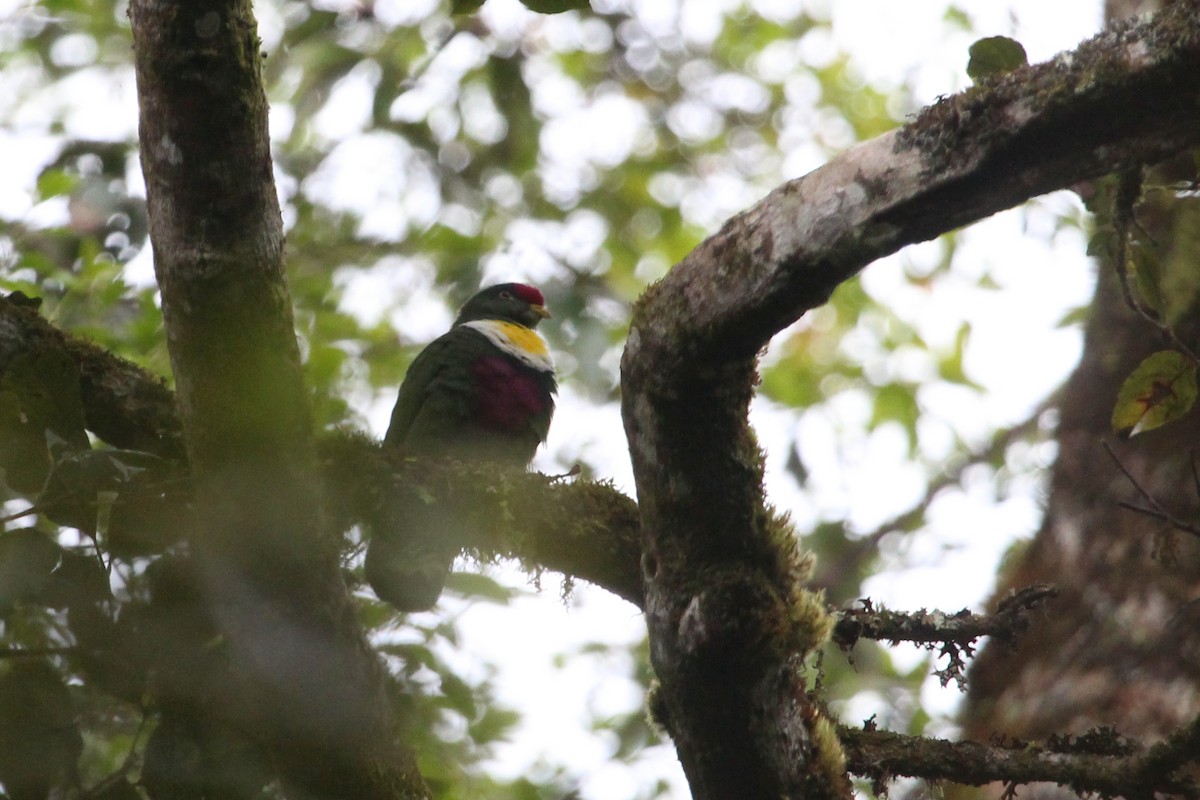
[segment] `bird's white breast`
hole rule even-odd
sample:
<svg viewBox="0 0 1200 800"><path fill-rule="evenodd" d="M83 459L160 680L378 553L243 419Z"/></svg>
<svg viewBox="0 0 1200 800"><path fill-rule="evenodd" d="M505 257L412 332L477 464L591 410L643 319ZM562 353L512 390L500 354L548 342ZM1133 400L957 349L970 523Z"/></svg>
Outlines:
<svg viewBox="0 0 1200 800"><path fill-rule="evenodd" d="M481 333L504 352L518 359L530 367L543 372L552 372L554 367L547 343L538 333L531 329L516 323L499 320L474 320L461 324Z"/></svg>

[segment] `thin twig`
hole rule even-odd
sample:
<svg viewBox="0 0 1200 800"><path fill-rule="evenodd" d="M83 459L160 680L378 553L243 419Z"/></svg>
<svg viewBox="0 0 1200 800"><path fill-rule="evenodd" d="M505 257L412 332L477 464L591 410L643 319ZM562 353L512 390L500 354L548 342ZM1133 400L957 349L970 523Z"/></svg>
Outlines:
<svg viewBox="0 0 1200 800"><path fill-rule="evenodd" d="M1105 441L1101 443L1106 452L1134 489L1138 492L1149 506L1143 506L1127 501L1117 501L1116 505L1121 508L1159 520L1166 523L1175 529L1200 538L1200 526L1177 517L1167 509L1147 490L1141 484L1127 467L1122 463L1109 442ZM1194 458L1192 466L1195 481L1196 468Z"/></svg>
<svg viewBox="0 0 1200 800"><path fill-rule="evenodd" d="M1058 595L1057 588L1047 585L1034 585L1015 592L1001 602L994 614L979 614L964 610L951 614L935 611L900 612L874 608L870 600L864 600L865 608L842 610L835 626L834 641L844 646L851 646L860 638L894 641L909 641L921 644L950 642L968 644L983 636L1011 638L1027 627L1027 613L1038 609Z"/></svg>
<svg viewBox="0 0 1200 800"><path fill-rule="evenodd" d="M944 687L953 679L963 691L966 687L966 657L973 655L976 639L987 636L1009 643L1029 627L1028 615L1059 594L1056 588L1045 585L1034 585L1013 593L1001 601L994 614L975 614L965 609L953 614L937 611L898 612L875 608L869 599L861 601L865 608L843 610L835 624L833 641L847 651L861 638L894 641L910 641L949 658L947 665L934 671Z"/></svg>
<svg viewBox="0 0 1200 800"><path fill-rule="evenodd" d="M11 515L0 517L0 525L5 525L9 523L25 517L30 516L39 512L39 508L37 505L33 505L28 508L20 512L15 513Z"/></svg>

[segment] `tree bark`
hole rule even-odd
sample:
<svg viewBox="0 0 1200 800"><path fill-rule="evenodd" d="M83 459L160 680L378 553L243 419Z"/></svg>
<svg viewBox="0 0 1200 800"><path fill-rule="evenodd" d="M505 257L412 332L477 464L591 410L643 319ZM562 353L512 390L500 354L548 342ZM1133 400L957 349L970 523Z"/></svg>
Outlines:
<svg viewBox="0 0 1200 800"><path fill-rule="evenodd" d="M231 706L214 711L265 744L287 790L296 796L388 798L428 796L410 756L396 745L383 670L366 643L340 574L336 541L323 527L312 434L283 267L283 231L273 182L256 25L248 0L203 3L142 0L131 4L140 112L140 137L153 248L184 436L193 477L197 526L190 542L210 610L229 646L242 685L227 688Z"/></svg>
<svg viewBox="0 0 1200 800"><path fill-rule="evenodd" d="M1058 456L1050 478L1049 498L1042 526L1015 566L999 578L998 595L1024 582L1053 581L1062 593L1049 614L1015 647L986 646L972 670L964 720L967 733L978 739L999 733L1038 740L1054 733L1076 734L1103 724L1149 743L1161 739L1200 715L1200 632L1196 602L1200 589L1200 540L1159 519L1118 506L1122 503L1145 507L1151 498L1178 520L1193 521L1200 515L1200 484L1196 483L1194 443L1200 435L1200 415L1195 410L1164 428L1121 441L1113 435L1110 420L1120 384L1147 355L1173 345L1128 304L1120 287L1114 252L1099 255L1097 287L1085 331L1083 356L1064 389L1058 412ZM1165 317L1181 340L1194 350L1200 341L1200 278L1196 278L1196 244L1200 229L1200 201L1160 189L1145 192L1136 213L1137 238L1148 244L1162 268ZM1163 186L1195 177L1194 162L1186 157L1148 172L1147 182ZM1137 0L1107 4L1110 21L1152 10L1160 4ZM1034 797L1066 796L1057 786L1038 786ZM1101 227L1114 225L1110 208L1097 208ZM1176 2L1171 13L1194 13L1195 3ZM1180 94L1180 102L1197 102L1194 94Z"/></svg>
<svg viewBox="0 0 1200 800"><path fill-rule="evenodd" d="M646 609L654 668L661 683L659 707L696 798L846 796L849 788L833 776L841 754L806 691L798 660L827 634L827 620L798 585L806 566L784 526L770 514L763 496L761 458L746 420L755 375L754 356L773 334L825 299L836 285L882 255L998 211L1031 196L1111 171L1120 165L1163 159L1200 140L1200 16L1194 3L1178 5L1149 24L1106 34L1047 64L1022 69L929 107L911 124L852 149L807 176L782 186L697 248L638 302L622 362L622 409L633 462L642 522Z"/></svg>

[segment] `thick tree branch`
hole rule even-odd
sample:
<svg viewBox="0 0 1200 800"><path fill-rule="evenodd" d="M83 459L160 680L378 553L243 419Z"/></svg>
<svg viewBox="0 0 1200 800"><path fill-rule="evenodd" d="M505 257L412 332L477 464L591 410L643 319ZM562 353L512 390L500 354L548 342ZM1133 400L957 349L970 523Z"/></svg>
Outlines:
<svg viewBox="0 0 1200 800"><path fill-rule="evenodd" d="M0 299L0 375L19 357L44 352L62 352L76 365L80 378L80 389L87 428L113 447L150 452L165 458L180 459L184 454L181 428L174 403L174 396L161 378L87 341L59 330L39 314L35 304L16 299Z"/></svg>
<svg viewBox="0 0 1200 800"><path fill-rule="evenodd" d="M418 486L433 498L472 510L477 537L469 544L487 558L498 555L518 558L531 567L546 567L600 586L641 607L640 540L636 503L606 483L580 480L555 481L538 474L513 470L497 482L495 470L459 463L395 462L385 457L377 441L338 432L319 441L323 493L339 531L369 518L390 486ZM111 446L144 451L174 462L183 457L181 431L174 395L157 376L50 324L32 305L0 299L0 377L16 358L34 353L60 353L69 357L79 370L86 427ZM127 496L132 487L127 483L110 487L135 504L139 499ZM52 508L42 511L63 524L77 524L75 519L57 519Z"/></svg>
<svg viewBox="0 0 1200 800"><path fill-rule="evenodd" d="M1200 13L1195 2L1176 2L1149 23L1115 28L1050 61L1020 69L926 107L912 123L852 148L811 173L779 187L754 207L735 217L685 259L646 300L671 312L660 324L689 321L688 353L676 355L681 366L754 355L773 335L825 300L838 284L878 258L1011 207L1026 199L1131 165L1162 160L1200 142ZM724 280L716 286L704 266L725 264Z"/></svg>
<svg viewBox="0 0 1200 800"><path fill-rule="evenodd" d="M319 441L323 481L334 522L342 531L357 523L369 528L387 524L390 503L403 502L415 491L428 501L455 509L468 535L467 546L486 558L498 556L515 557L532 568L550 568L595 584L640 607L644 598L639 566L640 542L637 505L607 483L556 479L518 469L498 470L495 465L432 459L395 459L375 441L360 435L336 434Z"/></svg>
<svg viewBox="0 0 1200 800"><path fill-rule="evenodd" d="M745 419L754 381L755 355L774 334L826 299L836 286L881 256L999 211L1030 197L1132 164L1157 160L1200 142L1200 10L1196 2L1179 2L1148 23L1107 33L1046 64L1025 68L935 104L907 126L851 149L813 173L779 187L757 205L729 221L645 294L636 309L622 363L623 416L631 450L642 518L647 613L654 666L662 685L661 702L695 797L839 795L849 791L830 776L836 757L794 666L794 644L814 641L827 627L817 615L795 609L806 602L793 583L805 570L791 569L763 496L761 459Z"/></svg>

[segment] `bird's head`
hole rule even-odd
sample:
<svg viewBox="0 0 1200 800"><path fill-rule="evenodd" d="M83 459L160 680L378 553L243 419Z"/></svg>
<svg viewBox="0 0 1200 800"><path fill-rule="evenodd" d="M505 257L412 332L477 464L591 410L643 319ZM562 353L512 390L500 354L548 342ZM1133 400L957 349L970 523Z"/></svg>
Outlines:
<svg viewBox="0 0 1200 800"><path fill-rule="evenodd" d="M470 298L462 308L456 320L455 325L476 320L494 319L514 322L532 329L542 320L551 316L545 307L543 294L533 286L517 283L506 283L485 288Z"/></svg>

